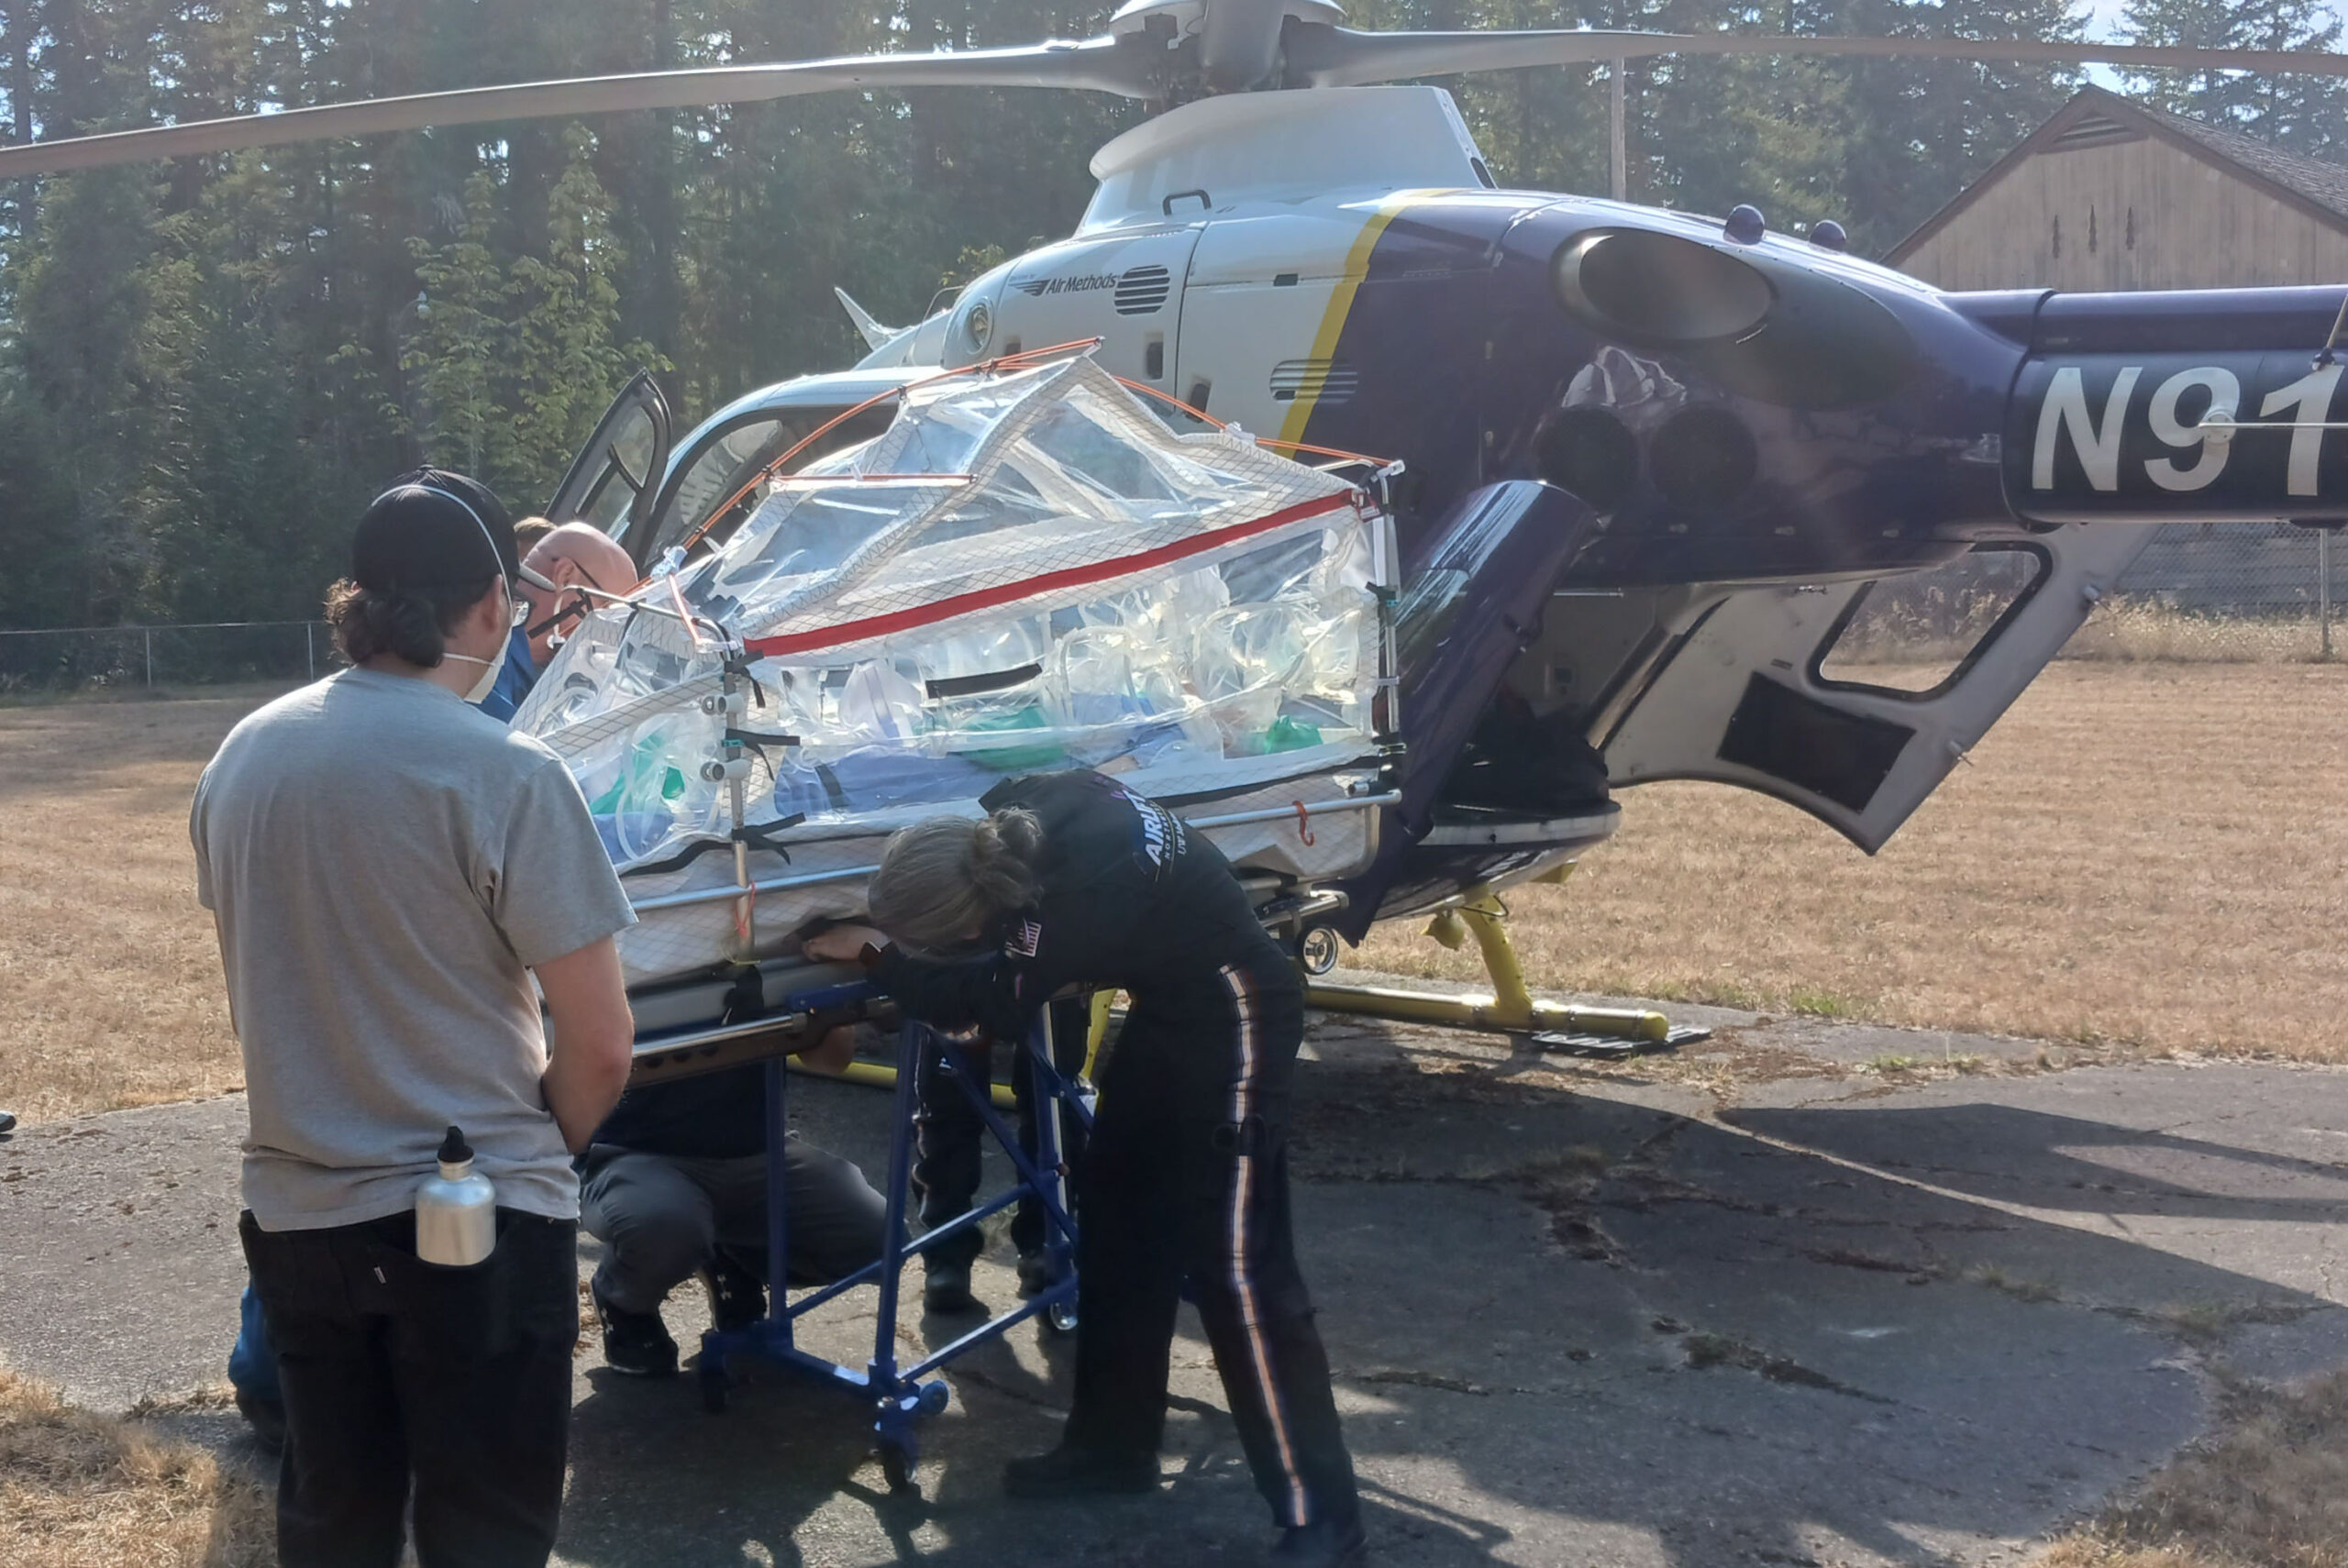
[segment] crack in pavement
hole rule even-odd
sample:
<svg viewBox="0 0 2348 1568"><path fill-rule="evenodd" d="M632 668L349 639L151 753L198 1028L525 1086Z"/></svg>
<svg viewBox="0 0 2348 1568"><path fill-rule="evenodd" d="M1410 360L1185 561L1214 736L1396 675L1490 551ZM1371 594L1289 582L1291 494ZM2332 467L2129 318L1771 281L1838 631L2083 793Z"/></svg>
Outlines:
<svg viewBox="0 0 2348 1568"><path fill-rule="evenodd" d="M1850 1385L1785 1356L1774 1353L1731 1336L1699 1331L1687 1333L1680 1342L1690 1370L1702 1370L1721 1364L1752 1372L1769 1381L1818 1390L1884 1406L1898 1406L1900 1402Z"/></svg>

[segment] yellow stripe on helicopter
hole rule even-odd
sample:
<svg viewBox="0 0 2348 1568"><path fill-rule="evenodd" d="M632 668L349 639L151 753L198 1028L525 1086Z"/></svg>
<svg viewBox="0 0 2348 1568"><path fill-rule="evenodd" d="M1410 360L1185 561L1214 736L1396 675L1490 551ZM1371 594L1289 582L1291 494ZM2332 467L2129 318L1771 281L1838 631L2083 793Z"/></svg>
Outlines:
<svg viewBox="0 0 2348 1568"><path fill-rule="evenodd" d="M1351 246L1341 274L1332 293L1311 350L1311 360L1324 365L1333 359L1358 286L1366 280L1370 256L1388 225L1408 206L1443 193L1429 188L1397 191L1379 201ZM1322 383L1316 380L1300 390L1287 411L1279 436L1282 442L1300 442L1319 399Z"/></svg>

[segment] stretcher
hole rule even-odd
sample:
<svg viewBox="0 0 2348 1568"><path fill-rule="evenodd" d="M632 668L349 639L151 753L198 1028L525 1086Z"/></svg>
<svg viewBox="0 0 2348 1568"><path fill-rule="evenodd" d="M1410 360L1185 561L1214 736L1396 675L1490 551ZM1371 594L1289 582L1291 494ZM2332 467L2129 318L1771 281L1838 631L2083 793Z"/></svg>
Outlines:
<svg viewBox="0 0 2348 1568"><path fill-rule="evenodd" d="M897 1029L883 1249L880 1257L853 1275L792 1299L788 1286L789 1231L785 1162L770 1158L766 1170L767 1254L771 1282L766 1316L744 1328L703 1333L697 1374L705 1408L720 1413L728 1402L732 1368L745 1360L772 1364L838 1390L865 1406L871 1418L875 1447L892 1492L911 1490L918 1455L917 1421L945 1410L950 1395L938 1371L1033 1318L1053 1334L1073 1333L1077 1321L1076 1223L1063 1151L1067 1119L1090 1131L1093 1095L1083 1077L1063 1075L1055 1066L1047 1009L1020 1048L1014 1068L1033 1074L1036 1146L1031 1155L961 1051L945 1050L932 1030L907 1019ZM906 1264L937 1245L1030 1198L1045 1214L1048 1283L1024 1301L908 1364L900 1361L895 1331ZM969 1099L1016 1173L1010 1187L918 1238L910 1235L911 1181L924 1055L941 1051L956 1089ZM787 995L781 1013L728 1042L737 1050L764 1049L766 1146L778 1149L786 1135L790 1075L781 1049L841 1016L882 1016L886 1003L869 982L853 981ZM801 1347L794 1332L799 1320L850 1292L869 1287L877 1293L872 1354L861 1368L832 1361ZM657 1078L692 1070L712 1057L661 1053L656 1043L648 1072L644 1047L638 1049L640 1077Z"/></svg>
<svg viewBox="0 0 2348 1568"><path fill-rule="evenodd" d="M639 920L618 941L630 991L688 994L708 977L791 956L809 922L854 916L889 835L927 816L983 814L980 801L1002 778L1060 768L1094 767L1182 815L1236 866L1299 889L1331 886L1371 865L1394 789L1395 548L1377 472L1350 479L1289 460L1230 433L1175 434L1088 359L945 378L910 389L885 434L789 474L775 474L749 518L703 554L662 561L637 591L583 618L512 721L569 767Z"/></svg>

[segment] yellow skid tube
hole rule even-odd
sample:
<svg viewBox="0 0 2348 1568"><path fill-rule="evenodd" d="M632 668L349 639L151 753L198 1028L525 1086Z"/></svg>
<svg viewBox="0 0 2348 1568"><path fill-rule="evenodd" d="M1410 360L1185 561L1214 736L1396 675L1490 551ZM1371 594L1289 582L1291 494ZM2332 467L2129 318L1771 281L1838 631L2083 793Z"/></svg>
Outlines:
<svg viewBox="0 0 2348 1568"><path fill-rule="evenodd" d="M1306 1005L1323 1010L1372 1015L1407 1021L1501 1033L1583 1033L1661 1044L1671 1037L1668 1018L1654 1010L1578 1007L1534 998L1505 926L1505 910L1497 896L1486 890L1436 914L1426 934L1455 951L1472 936L1492 983L1493 993L1453 995L1377 987L1307 985Z"/></svg>

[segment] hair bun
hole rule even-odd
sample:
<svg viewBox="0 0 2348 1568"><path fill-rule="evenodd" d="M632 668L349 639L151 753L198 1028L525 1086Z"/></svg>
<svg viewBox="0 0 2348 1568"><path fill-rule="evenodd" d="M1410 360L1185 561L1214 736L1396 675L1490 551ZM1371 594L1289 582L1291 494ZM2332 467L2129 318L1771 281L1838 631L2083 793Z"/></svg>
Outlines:
<svg viewBox="0 0 2348 1568"><path fill-rule="evenodd" d="M997 811L973 827L969 843L972 883L991 906L1005 910L1020 908L1032 900L1036 890L1034 866L1044 842L1041 824L1031 812L1013 808Z"/></svg>

